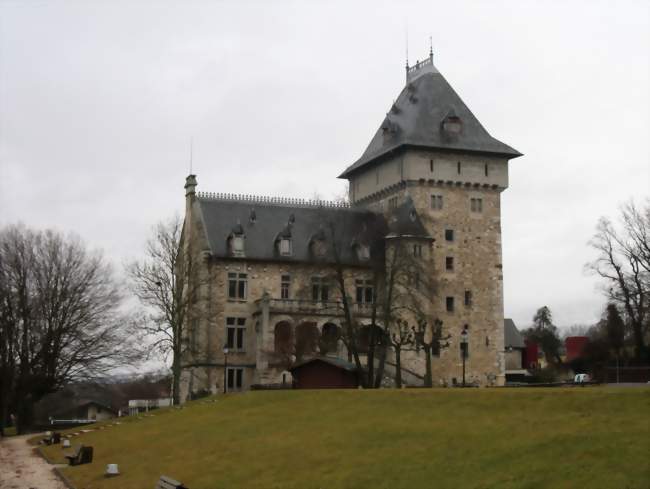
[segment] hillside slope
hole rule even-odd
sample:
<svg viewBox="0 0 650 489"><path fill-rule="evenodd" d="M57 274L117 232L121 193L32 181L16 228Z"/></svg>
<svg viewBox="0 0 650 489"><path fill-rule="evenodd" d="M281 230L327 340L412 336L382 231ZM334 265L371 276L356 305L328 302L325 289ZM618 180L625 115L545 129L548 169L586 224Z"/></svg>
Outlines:
<svg viewBox="0 0 650 489"><path fill-rule="evenodd" d="M75 437L73 442L93 445L96 457L92 464L63 469L78 489L152 489L161 473L176 478L192 489L351 488L576 488L646 488L650 486L650 389L577 388L573 389L439 389L361 391L357 390L253 392L205 401L196 401L181 409L158 410L153 417L122 419L121 424ZM123 475L110 479L102 477L106 463L117 463ZM60 446L45 448L48 457L61 458Z"/></svg>

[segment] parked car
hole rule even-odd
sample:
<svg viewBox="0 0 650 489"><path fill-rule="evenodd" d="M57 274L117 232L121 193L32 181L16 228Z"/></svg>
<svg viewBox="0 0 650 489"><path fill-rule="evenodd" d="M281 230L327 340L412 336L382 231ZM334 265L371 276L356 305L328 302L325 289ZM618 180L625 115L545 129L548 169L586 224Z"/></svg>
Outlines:
<svg viewBox="0 0 650 489"><path fill-rule="evenodd" d="M589 375L585 373L575 374L574 381L576 383L585 383L590 381L591 380Z"/></svg>

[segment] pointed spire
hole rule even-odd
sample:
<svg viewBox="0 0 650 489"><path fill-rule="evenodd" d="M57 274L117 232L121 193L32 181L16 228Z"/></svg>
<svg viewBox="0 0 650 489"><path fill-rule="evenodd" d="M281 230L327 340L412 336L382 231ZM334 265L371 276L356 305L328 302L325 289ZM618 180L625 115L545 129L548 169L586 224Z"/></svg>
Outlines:
<svg viewBox="0 0 650 489"><path fill-rule="evenodd" d="M408 54L408 24L406 24L405 27L405 58L406 60L405 67L407 82L408 80L409 67Z"/></svg>
<svg viewBox="0 0 650 489"><path fill-rule="evenodd" d="M190 153L189 170L189 174L192 175L193 173L193 137L191 137L190 144Z"/></svg>

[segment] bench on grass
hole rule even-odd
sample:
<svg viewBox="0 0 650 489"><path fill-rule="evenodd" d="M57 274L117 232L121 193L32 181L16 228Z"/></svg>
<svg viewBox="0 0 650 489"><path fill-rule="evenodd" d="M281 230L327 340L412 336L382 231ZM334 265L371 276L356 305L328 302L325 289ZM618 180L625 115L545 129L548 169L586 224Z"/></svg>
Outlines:
<svg viewBox="0 0 650 489"><path fill-rule="evenodd" d="M93 447L80 445L71 453L63 455L68 461L70 466L91 463L93 459Z"/></svg>
<svg viewBox="0 0 650 489"><path fill-rule="evenodd" d="M182 483L171 478L163 475L161 475L154 489L189 489L186 487Z"/></svg>

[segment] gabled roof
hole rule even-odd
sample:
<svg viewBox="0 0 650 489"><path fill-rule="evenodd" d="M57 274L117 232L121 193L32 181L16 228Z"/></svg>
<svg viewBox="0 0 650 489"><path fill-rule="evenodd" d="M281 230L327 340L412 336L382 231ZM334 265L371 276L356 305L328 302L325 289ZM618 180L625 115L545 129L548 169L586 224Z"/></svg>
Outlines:
<svg viewBox="0 0 650 489"><path fill-rule="evenodd" d="M366 165L387 154L407 146L456 151L464 151L502 156L508 158L515 158L522 155L518 151L492 137L485 129L442 75L435 68L431 60L420 75L415 71L400 94L361 157L338 177L346 178ZM460 123L460 132L448 131L442 127L446 119L450 122Z"/></svg>
<svg viewBox="0 0 650 489"><path fill-rule="evenodd" d="M504 318L504 344L506 348L510 347L515 348L525 348L525 343L513 320L509 318Z"/></svg>

